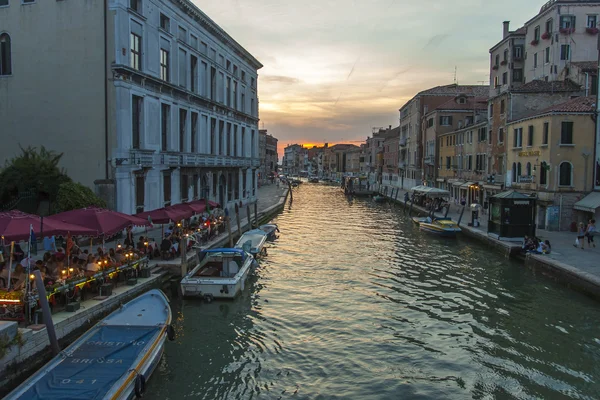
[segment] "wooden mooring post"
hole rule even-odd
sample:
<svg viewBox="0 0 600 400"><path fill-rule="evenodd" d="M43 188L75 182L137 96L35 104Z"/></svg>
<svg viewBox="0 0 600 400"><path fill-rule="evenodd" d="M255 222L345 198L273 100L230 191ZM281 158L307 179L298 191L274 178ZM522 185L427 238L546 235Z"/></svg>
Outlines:
<svg viewBox="0 0 600 400"><path fill-rule="evenodd" d="M238 236L241 237L241 227L239 207L237 203L235 205L235 209L237 224L238 232Z"/></svg>

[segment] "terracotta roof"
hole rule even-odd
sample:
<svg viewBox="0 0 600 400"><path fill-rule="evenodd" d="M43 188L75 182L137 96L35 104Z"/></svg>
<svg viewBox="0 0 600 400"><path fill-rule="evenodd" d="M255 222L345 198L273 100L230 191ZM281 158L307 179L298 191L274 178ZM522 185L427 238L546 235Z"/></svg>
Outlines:
<svg viewBox="0 0 600 400"><path fill-rule="evenodd" d="M521 86L512 89L512 92L521 93L553 92L576 92L581 91L581 86L574 82L567 79L563 81L554 81L534 80L527 83Z"/></svg>
<svg viewBox="0 0 600 400"><path fill-rule="evenodd" d="M455 98L448 101L442 104L432 111L449 110L465 110L469 111L474 109L481 110L486 110L488 105L488 97L467 97L466 102L462 104L457 102Z"/></svg>
<svg viewBox="0 0 600 400"><path fill-rule="evenodd" d="M597 72L598 70L598 62L596 61L583 61L579 62L571 62L571 65L575 66L580 69L584 72Z"/></svg>
<svg viewBox="0 0 600 400"><path fill-rule="evenodd" d="M525 26L524 26L512 32L510 32L510 34L515 35L525 35L527 30Z"/></svg>
<svg viewBox="0 0 600 400"><path fill-rule="evenodd" d="M581 96L569 100L565 102L557 104L539 111L537 111L529 115L510 122L514 122L525 119L548 114L568 114L573 113L577 114L582 113L594 113L596 109L596 96Z"/></svg>
<svg viewBox="0 0 600 400"><path fill-rule="evenodd" d="M481 97L485 97L489 92L489 85L465 85L449 84L451 85L439 86L422 91L417 94L420 95L455 95L464 94L472 96Z"/></svg>

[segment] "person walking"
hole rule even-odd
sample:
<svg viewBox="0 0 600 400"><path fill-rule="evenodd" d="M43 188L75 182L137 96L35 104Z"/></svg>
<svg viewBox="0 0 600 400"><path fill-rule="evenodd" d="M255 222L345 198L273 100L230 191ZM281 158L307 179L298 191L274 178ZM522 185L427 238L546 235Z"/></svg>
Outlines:
<svg viewBox="0 0 600 400"><path fill-rule="evenodd" d="M586 230L585 236L587 237L588 245L591 249L592 245L595 249L596 246L594 242L594 236L596 232L595 221L595 219L591 219L588 224Z"/></svg>
<svg viewBox="0 0 600 400"><path fill-rule="evenodd" d="M586 234L587 230L583 222L580 222L579 225L577 233L577 238L574 247L578 247L581 246L581 249L584 249L584 246Z"/></svg>

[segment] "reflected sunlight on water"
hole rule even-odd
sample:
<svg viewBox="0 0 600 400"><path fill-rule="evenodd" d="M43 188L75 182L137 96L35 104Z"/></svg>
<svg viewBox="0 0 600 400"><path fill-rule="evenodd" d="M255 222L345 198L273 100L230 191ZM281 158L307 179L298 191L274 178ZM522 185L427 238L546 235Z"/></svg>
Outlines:
<svg viewBox="0 0 600 400"><path fill-rule="evenodd" d="M166 345L165 357L148 384L148 399L177 399L195 397L204 399L263 398L325 399L472 398L600 398L600 335L597 330L600 313L596 303L535 274L476 243L461 238L454 240L439 239L420 232L398 207L361 200L348 200L337 187L305 183L294 192L294 203L275 220L281 230L281 238L273 245L243 295L235 301L217 301L211 304L188 300L172 302L178 339Z"/></svg>

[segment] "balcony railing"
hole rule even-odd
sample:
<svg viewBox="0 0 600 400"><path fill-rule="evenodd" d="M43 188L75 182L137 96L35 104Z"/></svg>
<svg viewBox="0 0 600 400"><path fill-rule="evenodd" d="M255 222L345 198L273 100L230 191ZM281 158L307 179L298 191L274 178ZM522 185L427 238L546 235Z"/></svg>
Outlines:
<svg viewBox="0 0 600 400"><path fill-rule="evenodd" d="M153 162L153 159L155 151L151 150L131 149L130 152L130 164L134 165L145 166L152 166Z"/></svg>
<svg viewBox="0 0 600 400"><path fill-rule="evenodd" d="M430 165L434 165L434 161L435 161L433 156L428 156L424 157L424 164Z"/></svg>
<svg viewBox="0 0 600 400"><path fill-rule="evenodd" d="M401 137L399 143L400 147L406 147L408 142L408 138L406 137Z"/></svg>
<svg viewBox="0 0 600 400"><path fill-rule="evenodd" d="M235 157L219 155L184 153L161 153L160 158L160 163L166 165L173 167L181 167L185 166L190 167L256 167L260 166L260 160L256 158L256 159L241 157Z"/></svg>

